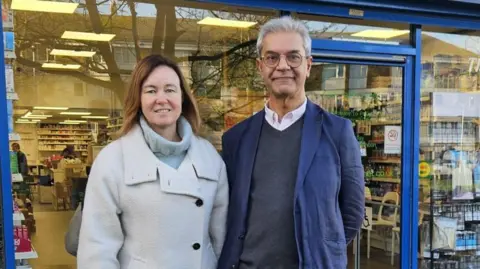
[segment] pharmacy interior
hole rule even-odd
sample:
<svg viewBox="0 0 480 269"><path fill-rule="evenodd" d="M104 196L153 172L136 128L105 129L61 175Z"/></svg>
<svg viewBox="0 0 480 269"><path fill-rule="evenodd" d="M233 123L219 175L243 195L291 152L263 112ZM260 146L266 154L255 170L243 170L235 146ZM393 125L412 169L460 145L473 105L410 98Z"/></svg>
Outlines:
<svg viewBox="0 0 480 269"><path fill-rule="evenodd" d="M460 1L442 1L434 6L425 4L397 4L350 1L206 1L120 0L104 1L86 0L79 3L10 0L2 2L5 91L1 91L0 113L1 187L0 268L75 268L75 258L65 251L63 238L74 211L82 200L90 167L97 153L114 138L122 123L124 89L134 65L142 57L152 53L164 53L177 61L198 101L203 122L202 133L221 151L221 136L228 128L263 108L266 98L265 89L255 67L255 45L259 27L270 18L288 14L305 21L313 40L314 65L306 85L307 96L326 110L352 120L361 149L365 172L365 220L359 236L349 247L349 268L480 268L480 197L480 16L472 12L480 6Z"/></svg>

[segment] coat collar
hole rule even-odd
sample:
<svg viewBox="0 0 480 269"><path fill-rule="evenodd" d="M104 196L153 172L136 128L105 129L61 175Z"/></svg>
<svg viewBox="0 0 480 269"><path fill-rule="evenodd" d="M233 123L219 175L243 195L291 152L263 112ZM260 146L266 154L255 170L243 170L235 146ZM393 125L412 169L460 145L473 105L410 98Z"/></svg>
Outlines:
<svg viewBox="0 0 480 269"><path fill-rule="evenodd" d="M160 173L159 168L164 165L152 152L145 141L142 130L138 124L136 124L131 131L121 138L120 141L123 150L124 172L124 180L127 185L131 185L154 181L158 179L157 172ZM198 137L193 136L186 158L189 158L197 177L214 181L218 180L218 176L216 173L215 169L212 169L212 164L205 158L205 154L201 154L201 150L209 150L207 149L203 149L202 142Z"/></svg>

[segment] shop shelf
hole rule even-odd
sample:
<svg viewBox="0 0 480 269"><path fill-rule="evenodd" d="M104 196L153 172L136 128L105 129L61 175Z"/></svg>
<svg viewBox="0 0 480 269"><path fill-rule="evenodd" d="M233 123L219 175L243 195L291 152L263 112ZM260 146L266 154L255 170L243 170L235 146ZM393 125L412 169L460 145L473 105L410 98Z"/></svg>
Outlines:
<svg viewBox="0 0 480 269"><path fill-rule="evenodd" d="M16 260L27 259L34 259L38 258L38 255L34 248L32 246L32 251L28 252L16 252L15 254L15 258Z"/></svg>
<svg viewBox="0 0 480 269"><path fill-rule="evenodd" d="M12 182L16 183L21 182L23 182L23 178L22 174L16 173L18 174L12 174Z"/></svg>
<svg viewBox="0 0 480 269"><path fill-rule="evenodd" d="M15 212L17 213L13 213L13 220L16 221L21 221L25 220L25 218L23 214L19 212Z"/></svg>

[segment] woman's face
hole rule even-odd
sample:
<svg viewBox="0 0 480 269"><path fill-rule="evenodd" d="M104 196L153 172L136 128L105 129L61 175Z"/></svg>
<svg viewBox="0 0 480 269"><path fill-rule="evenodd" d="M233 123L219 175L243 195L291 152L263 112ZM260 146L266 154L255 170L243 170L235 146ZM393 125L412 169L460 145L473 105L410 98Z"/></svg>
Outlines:
<svg viewBox="0 0 480 269"><path fill-rule="evenodd" d="M142 112L146 120L149 124L157 133L161 134L167 131L171 131L176 132L176 123L182 112L182 93L180 85L180 79L174 70L167 66L159 66L153 70L144 82L142 86L141 99L141 106Z"/></svg>

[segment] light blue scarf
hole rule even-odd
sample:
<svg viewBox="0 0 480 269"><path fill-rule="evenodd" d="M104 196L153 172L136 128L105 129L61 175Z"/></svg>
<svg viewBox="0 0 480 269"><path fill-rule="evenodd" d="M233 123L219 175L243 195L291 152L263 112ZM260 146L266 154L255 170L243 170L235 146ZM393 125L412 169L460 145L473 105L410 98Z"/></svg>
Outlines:
<svg viewBox="0 0 480 269"><path fill-rule="evenodd" d="M154 131L149 125L142 115L140 118L140 125L143 131L144 139L145 137L146 142L156 157L161 161L176 169L180 166L185 157L191 142L191 140L193 133L191 126L187 120L182 116L178 119L177 124L177 131L182 140L178 142L169 141Z"/></svg>

